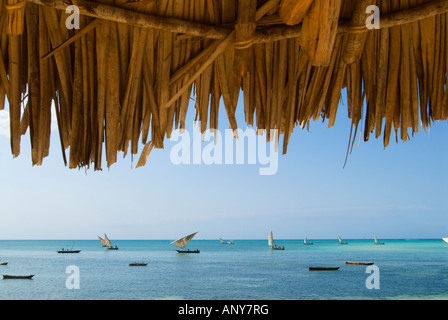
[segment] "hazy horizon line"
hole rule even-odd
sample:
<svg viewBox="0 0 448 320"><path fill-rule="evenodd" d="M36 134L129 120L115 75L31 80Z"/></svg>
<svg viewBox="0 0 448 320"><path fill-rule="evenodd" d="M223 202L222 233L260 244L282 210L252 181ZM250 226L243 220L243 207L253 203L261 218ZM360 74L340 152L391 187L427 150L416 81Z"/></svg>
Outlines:
<svg viewBox="0 0 448 320"><path fill-rule="evenodd" d="M98 241L98 239L84 238L80 239L66 238L59 238L25 239L20 239L0 239L0 241ZM436 238L438 237L431 237L427 238L423 237L407 237L405 238L378 238L378 240L441 240L445 237ZM170 241L178 239L178 238L139 239L137 238L128 238L124 239L113 239L113 241ZM222 238L223 240L228 241L241 241L254 240L267 241L267 238ZM303 242L304 238L276 238L276 241L294 241L299 240ZM201 239L193 239L190 241L219 241L220 238L203 238ZM308 241L313 240L331 240L338 241L338 238L307 238ZM350 240L374 240L374 238L343 238L343 241Z"/></svg>

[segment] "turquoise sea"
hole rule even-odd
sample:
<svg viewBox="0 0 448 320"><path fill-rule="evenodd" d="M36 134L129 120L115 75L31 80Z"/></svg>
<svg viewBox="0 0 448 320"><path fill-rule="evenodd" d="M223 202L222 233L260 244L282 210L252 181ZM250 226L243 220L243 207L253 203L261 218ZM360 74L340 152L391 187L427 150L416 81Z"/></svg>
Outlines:
<svg viewBox="0 0 448 320"><path fill-rule="evenodd" d="M373 240L346 240L348 245L339 245L337 240L307 240L314 245L304 246L302 240L277 240L275 244L286 247L284 251L271 251L266 240L234 240L236 244L222 244L217 240L192 240L188 245L188 249L200 249L200 254L179 254L169 240L112 240L113 245L120 247L117 251L106 250L95 240L0 240L0 262L9 262L0 266L0 274L20 275L35 274L32 280L0 279L0 299L5 300L315 300L416 299L421 300L448 299L448 244L439 239L413 240L379 240L386 245L374 245ZM346 261L372 261L377 268L375 275L379 289L367 288L366 281L373 273L366 273L366 265L345 265ZM341 268L337 271L309 271L309 266L336 266ZM79 275L79 288L67 288L67 278ZM73 254L60 254L56 252L62 248L72 248L82 252ZM132 267L128 265L133 262L146 262L148 266ZM71 273L70 266L75 266L78 273Z"/></svg>

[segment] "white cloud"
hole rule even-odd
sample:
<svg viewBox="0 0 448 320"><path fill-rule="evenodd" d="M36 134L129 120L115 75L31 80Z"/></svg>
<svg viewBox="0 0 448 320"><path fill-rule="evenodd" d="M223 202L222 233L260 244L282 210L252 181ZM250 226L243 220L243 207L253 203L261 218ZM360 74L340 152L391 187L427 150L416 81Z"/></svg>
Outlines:
<svg viewBox="0 0 448 320"><path fill-rule="evenodd" d="M10 124L9 111L6 109L2 110L0 110L0 136L5 136L9 138L10 136ZM55 107L54 102L52 102L51 113L51 131L56 131L58 130L57 119L55 111Z"/></svg>
<svg viewBox="0 0 448 320"><path fill-rule="evenodd" d="M9 112L5 110L0 110L0 136L5 136L9 138L10 137L9 118Z"/></svg>

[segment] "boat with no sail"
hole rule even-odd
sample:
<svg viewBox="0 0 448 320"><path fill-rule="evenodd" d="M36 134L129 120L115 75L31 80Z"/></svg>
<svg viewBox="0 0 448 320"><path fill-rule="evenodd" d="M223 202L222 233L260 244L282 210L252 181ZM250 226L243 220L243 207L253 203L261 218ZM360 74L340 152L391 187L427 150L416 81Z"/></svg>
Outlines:
<svg viewBox="0 0 448 320"><path fill-rule="evenodd" d="M63 249L56 252L60 253L78 253L82 250L71 250L62 248Z"/></svg>
<svg viewBox="0 0 448 320"><path fill-rule="evenodd" d="M33 275L3 275L3 279L31 279L35 276Z"/></svg>
<svg viewBox="0 0 448 320"><path fill-rule="evenodd" d="M339 270L340 267L309 267L309 271L334 271Z"/></svg>
<svg viewBox="0 0 448 320"><path fill-rule="evenodd" d="M177 245L180 249L175 250L179 253L200 253L199 249L193 250L187 249L185 250L186 245L187 247L188 242L192 240L193 238L198 232L196 232L194 233L177 240L172 242L171 244L173 244Z"/></svg>
<svg viewBox="0 0 448 320"><path fill-rule="evenodd" d="M61 250L57 251L57 253L78 253L82 250L73 250L74 244L74 242L71 248L72 249L66 249L62 248Z"/></svg>
<svg viewBox="0 0 448 320"><path fill-rule="evenodd" d="M129 263L129 266L145 266L148 264L146 263Z"/></svg>
<svg viewBox="0 0 448 320"><path fill-rule="evenodd" d="M375 263L373 262L363 262L349 261L345 261L345 264L354 265L372 265Z"/></svg>

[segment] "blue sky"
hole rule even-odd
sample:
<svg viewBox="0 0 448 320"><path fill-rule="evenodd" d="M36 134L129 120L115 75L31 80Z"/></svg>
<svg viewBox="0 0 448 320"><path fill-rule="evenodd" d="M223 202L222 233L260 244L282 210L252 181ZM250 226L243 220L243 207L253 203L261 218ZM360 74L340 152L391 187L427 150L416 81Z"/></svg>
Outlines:
<svg viewBox="0 0 448 320"><path fill-rule="evenodd" d="M350 129L345 105L341 103L335 127L327 130L327 122L318 121L311 124L309 132L295 127L286 155L279 154L278 172L271 176L259 176L260 164L228 165L175 165L170 160L170 151L177 142L166 141L165 150L153 150L145 167L135 169L138 159L119 155L119 161L108 169L104 162L102 172L68 169L63 163L56 131L52 133L50 155L40 167L32 167L28 134L22 137L21 155L13 160L7 135L7 111L0 111L0 179L0 206L1 210L0 239L93 239L106 232L111 239L174 239L198 231L197 239L265 239L272 230L276 239L303 239L336 238L340 235L343 239L364 238L438 238L448 236L448 129L447 122L435 122L427 135L422 130L406 143L392 141L385 150L381 138L377 140L373 137L367 142L357 140L345 168L343 168ZM220 132L228 128L224 107L220 107ZM245 129L241 103L237 111L239 128ZM188 113L187 130L191 130L195 112L192 107Z"/></svg>

